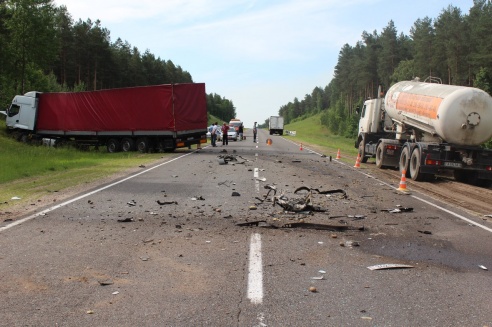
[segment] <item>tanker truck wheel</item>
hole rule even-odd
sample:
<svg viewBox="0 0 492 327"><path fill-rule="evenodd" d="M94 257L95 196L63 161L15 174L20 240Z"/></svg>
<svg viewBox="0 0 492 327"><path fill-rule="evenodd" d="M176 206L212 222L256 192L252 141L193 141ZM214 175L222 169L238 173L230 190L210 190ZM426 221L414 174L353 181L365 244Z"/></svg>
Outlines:
<svg viewBox="0 0 492 327"><path fill-rule="evenodd" d="M383 168L382 162L383 164L384 150L384 143L380 142L382 143L378 144L376 151L376 167L379 168Z"/></svg>
<svg viewBox="0 0 492 327"><path fill-rule="evenodd" d="M113 153L121 151L120 150L120 142L118 139L112 138L108 140L106 144L107 148L107 150L109 153Z"/></svg>
<svg viewBox="0 0 492 327"><path fill-rule="evenodd" d="M410 177L409 167L410 153L409 147L405 146L402 150L400 157L399 164L399 171L402 172L403 172L404 169L406 172L406 177Z"/></svg>
<svg viewBox="0 0 492 327"><path fill-rule="evenodd" d="M364 137L359 143L358 152L360 156L361 160L362 163L366 163L368 161L368 157L365 154L365 142Z"/></svg>
<svg viewBox="0 0 492 327"><path fill-rule="evenodd" d="M415 181L430 181L435 176L432 174L425 174L420 171L421 165L421 152L420 150L417 146L412 152L409 164L410 178Z"/></svg>

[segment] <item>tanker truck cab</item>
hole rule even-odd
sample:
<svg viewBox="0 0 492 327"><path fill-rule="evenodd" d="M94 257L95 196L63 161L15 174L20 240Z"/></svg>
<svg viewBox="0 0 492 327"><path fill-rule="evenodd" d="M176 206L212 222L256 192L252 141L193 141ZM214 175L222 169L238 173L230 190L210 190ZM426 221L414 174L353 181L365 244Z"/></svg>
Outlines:
<svg viewBox="0 0 492 327"><path fill-rule="evenodd" d="M393 123L389 117L385 114L384 105L384 98L381 96L375 99L369 99L365 101L360 114L360 118L358 128L358 136L355 145L361 158L361 163L366 163L369 158L376 158L376 163L378 167L387 166L397 166L399 159L399 142L392 139L392 135ZM380 87L378 94L382 95Z"/></svg>
<svg viewBox="0 0 492 327"><path fill-rule="evenodd" d="M6 125L8 129L12 130L16 130L33 131L35 127L36 116L37 110L38 100L38 96L39 92L29 92L22 96L19 95L14 97L12 103L5 113L6 113Z"/></svg>

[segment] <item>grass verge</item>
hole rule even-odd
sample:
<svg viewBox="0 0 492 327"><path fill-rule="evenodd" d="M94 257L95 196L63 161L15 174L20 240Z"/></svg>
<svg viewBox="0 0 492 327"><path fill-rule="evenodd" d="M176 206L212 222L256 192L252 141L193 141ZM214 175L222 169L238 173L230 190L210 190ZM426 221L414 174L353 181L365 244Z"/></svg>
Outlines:
<svg viewBox="0 0 492 327"><path fill-rule="evenodd" d="M285 137L297 143L304 143L305 146L311 146L316 148L320 152L328 156L336 157L337 152L339 148L342 155L342 160L347 160L348 163L354 160L357 155L357 150L354 146L355 140L346 138L342 136L334 135L325 127L320 123L320 114L318 114L285 126L283 130L296 131L296 136L285 135Z"/></svg>

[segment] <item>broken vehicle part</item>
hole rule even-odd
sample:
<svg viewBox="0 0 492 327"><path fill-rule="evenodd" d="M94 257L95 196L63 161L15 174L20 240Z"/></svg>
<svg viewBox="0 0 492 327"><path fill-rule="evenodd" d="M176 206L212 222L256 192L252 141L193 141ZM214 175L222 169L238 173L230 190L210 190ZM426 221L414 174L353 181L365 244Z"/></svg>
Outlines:
<svg viewBox="0 0 492 327"><path fill-rule="evenodd" d="M178 202L176 201L163 201L158 200L156 201L159 205L163 205L176 204L177 206Z"/></svg>
<svg viewBox="0 0 492 327"><path fill-rule="evenodd" d="M373 270L377 270L394 269L399 269L414 268L414 266L402 264L378 264L380 265L375 265L367 267L368 269Z"/></svg>
<svg viewBox="0 0 492 327"><path fill-rule="evenodd" d="M281 227L284 228L298 228L313 229L320 230L341 231L352 230L365 231L364 227L356 227L346 226L334 225L320 224L310 223L300 222L298 223L291 223L285 224Z"/></svg>

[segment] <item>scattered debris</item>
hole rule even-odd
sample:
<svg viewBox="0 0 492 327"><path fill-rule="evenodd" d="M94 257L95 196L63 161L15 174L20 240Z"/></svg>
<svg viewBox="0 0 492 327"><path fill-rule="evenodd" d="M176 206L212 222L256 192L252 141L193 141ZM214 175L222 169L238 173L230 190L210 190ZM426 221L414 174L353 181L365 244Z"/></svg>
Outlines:
<svg viewBox="0 0 492 327"><path fill-rule="evenodd" d="M88 314L94 314L94 311L93 310L89 310L85 312Z"/></svg>
<svg viewBox="0 0 492 327"><path fill-rule="evenodd" d="M256 177L256 180L265 182L266 180L267 179L263 177L259 178L261 177Z"/></svg>
<svg viewBox="0 0 492 327"><path fill-rule="evenodd" d="M419 233L425 234L432 235L432 232L431 231L423 230L418 230Z"/></svg>
<svg viewBox="0 0 492 327"><path fill-rule="evenodd" d="M201 200L199 201L204 201L205 200L202 196L198 196L196 197L192 197L191 200L194 201Z"/></svg>
<svg viewBox="0 0 492 327"><path fill-rule="evenodd" d="M163 205L176 204L177 206L178 202L176 201L163 201L158 200L156 201L159 205Z"/></svg>
<svg viewBox="0 0 492 327"><path fill-rule="evenodd" d="M232 192L232 196L240 196L240 193L236 192Z"/></svg>
<svg viewBox="0 0 492 327"><path fill-rule="evenodd" d="M130 206L136 206L136 202L137 201L133 200L126 203Z"/></svg>
<svg viewBox="0 0 492 327"><path fill-rule="evenodd" d="M319 276L317 277L311 277L312 280L324 280L324 276Z"/></svg>
<svg viewBox="0 0 492 327"><path fill-rule="evenodd" d="M399 207L400 208L388 209L383 209L380 211L384 211L392 213L410 212L413 211L413 208Z"/></svg>
<svg viewBox="0 0 492 327"><path fill-rule="evenodd" d="M360 243L356 241L345 241L347 242L342 242L341 241L340 246L345 247L356 247L360 246Z"/></svg>
<svg viewBox="0 0 492 327"><path fill-rule="evenodd" d="M293 163L299 163L302 161L300 160L292 160Z"/></svg>
<svg viewBox="0 0 492 327"><path fill-rule="evenodd" d="M253 205L249 207L249 210L257 210L257 207L254 205Z"/></svg>
<svg viewBox="0 0 492 327"><path fill-rule="evenodd" d="M150 258L151 257L143 256L145 257L141 257L139 258L143 261L148 261Z"/></svg>
<svg viewBox="0 0 492 327"><path fill-rule="evenodd" d="M340 231L353 230L364 231L364 227L354 227L343 225L345 226L335 225L320 224L310 223L301 222L297 223L291 223L285 224L281 227L286 228L299 228L312 229L321 230Z"/></svg>
<svg viewBox="0 0 492 327"><path fill-rule="evenodd" d="M119 291L116 291L112 293L112 295L116 295L119 294Z"/></svg>
<svg viewBox="0 0 492 327"><path fill-rule="evenodd" d="M121 222L132 222L134 221L133 218L125 218L123 219L119 219L116 221Z"/></svg>
<svg viewBox="0 0 492 327"><path fill-rule="evenodd" d="M317 290L314 286L310 286L312 287L309 287L309 291L313 293L316 293L317 291Z"/></svg>
<svg viewBox="0 0 492 327"><path fill-rule="evenodd" d="M414 268L414 266L402 264L378 264L380 265L376 265L367 267L368 269L373 270L377 270L394 269L399 269Z"/></svg>
<svg viewBox="0 0 492 327"><path fill-rule="evenodd" d="M105 280L101 281L98 281L98 283L102 286L112 285L113 283L113 281L111 280Z"/></svg>
<svg viewBox="0 0 492 327"><path fill-rule="evenodd" d="M492 218L492 214L486 214L488 215L484 215L484 217Z"/></svg>
<svg viewBox="0 0 492 327"><path fill-rule="evenodd" d="M139 168L145 168L146 166L142 164L142 165L139 166Z"/></svg>
<svg viewBox="0 0 492 327"><path fill-rule="evenodd" d="M484 270L488 270L488 268L482 265L477 266Z"/></svg>
<svg viewBox="0 0 492 327"><path fill-rule="evenodd" d="M22 198L15 196L10 199L12 200L19 200Z"/></svg>
<svg viewBox="0 0 492 327"><path fill-rule="evenodd" d="M267 222L264 220L259 220L261 221L256 221L241 223L236 224L236 226L242 226L240 227L249 226L258 226L262 223L266 224Z"/></svg>

